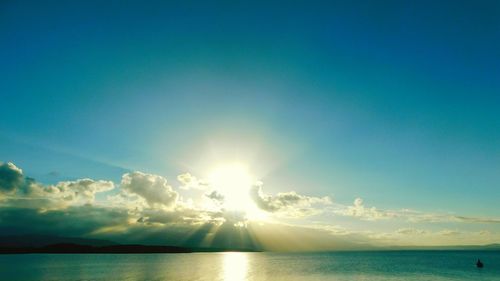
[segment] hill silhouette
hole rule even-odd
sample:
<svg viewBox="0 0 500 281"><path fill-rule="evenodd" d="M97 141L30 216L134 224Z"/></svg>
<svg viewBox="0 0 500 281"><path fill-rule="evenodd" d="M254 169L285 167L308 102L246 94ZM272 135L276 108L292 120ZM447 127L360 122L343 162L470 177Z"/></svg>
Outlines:
<svg viewBox="0 0 500 281"><path fill-rule="evenodd" d="M93 254L109 254L114 253L121 254L156 253L178 253L207 252L240 251L251 252L256 251L252 249L238 248L198 248L161 245L122 244L107 240L92 239L68 237L51 236L45 235L20 235L16 236L0 236L0 254L17 254L40 253L47 253L62 254L66 253Z"/></svg>
<svg viewBox="0 0 500 281"><path fill-rule="evenodd" d="M54 244L77 244L95 246L103 246L118 245L118 243L112 241L99 239L93 239L74 237L66 237L50 235L29 234L25 235L12 235L0 236L0 247L5 248L9 248L30 247L37 248Z"/></svg>
<svg viewBox="0 0 500 281"><path fill-rule="evenodd" d="M110 254L114 253L123 254L152 253L188 253L192 252L190 249L186 248L170 246L146 245L121 245L99 246L84 245L67 243L68 244L54 244L41 247L0 247L0 253L3 254L44 253L62 254L66 253L91 254Z"/></svg>

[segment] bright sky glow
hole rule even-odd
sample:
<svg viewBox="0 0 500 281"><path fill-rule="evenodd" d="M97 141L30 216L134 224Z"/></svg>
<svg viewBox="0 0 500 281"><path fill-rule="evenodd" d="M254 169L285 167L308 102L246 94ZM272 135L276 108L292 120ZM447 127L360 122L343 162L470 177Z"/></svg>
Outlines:
<svg viewBox="0 0 500 281"><path fill-rule="evenodd" d="M266 219L265 213L257 208L250 197L250 189L257 181L251 173L246 165L236 162L237 163L223 164L219 164L214 170L209 173L208 181L212 188L219 192L224 196L224 200L223 207L231 211L239 211L244 212L247 218L254 220L262 220Z"/></svg>

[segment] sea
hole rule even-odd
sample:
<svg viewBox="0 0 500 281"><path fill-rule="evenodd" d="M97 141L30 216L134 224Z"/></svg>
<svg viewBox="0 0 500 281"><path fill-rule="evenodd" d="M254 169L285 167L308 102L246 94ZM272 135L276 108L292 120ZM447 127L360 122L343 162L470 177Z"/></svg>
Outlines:
<svg viewBox="0 0 500 281"><path fill-rule="evenodd" d="M458 281L462 280L487 281L500 280L500 251L384 251L382 252L344 252L322 253L285 253L263 252L252 253L240 252L169 254L28 254L0 255L0 280L12 281L19 280L49 280L53 281L72 280L221 280L233 281L254 280L299 280L376 281L380 280L431 281L451 280ZM474 265L479 257L484 264L484 268L478 268Z"/></svg>

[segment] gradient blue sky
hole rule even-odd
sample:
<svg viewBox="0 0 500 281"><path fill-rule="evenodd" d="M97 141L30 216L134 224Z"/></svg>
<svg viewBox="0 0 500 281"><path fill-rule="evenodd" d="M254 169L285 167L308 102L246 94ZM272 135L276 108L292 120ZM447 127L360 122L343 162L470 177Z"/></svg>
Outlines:
<svg viewBox="0 0 500 281"><path fill-rule="evenodd" d="M23 168L25 174L45 183L84 177L118 180L124 171L139 170L172 178L186 171L203 177L214 164L236 161L247 163L256 177L264 182L269 193L290 190L314 196L330 196L337 202L350 205L355 197L362 197L366 204L388 209L404 208L487 217L500 217L500 1L333 1L329 3L314 1L211 2L206 1L3 1L0 5L0 113L0 161L11 161Z"/></svg>

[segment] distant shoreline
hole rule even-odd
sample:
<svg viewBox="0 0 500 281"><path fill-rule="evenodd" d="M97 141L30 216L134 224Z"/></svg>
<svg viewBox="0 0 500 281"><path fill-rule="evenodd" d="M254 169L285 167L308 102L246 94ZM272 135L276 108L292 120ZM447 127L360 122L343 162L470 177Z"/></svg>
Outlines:
<svg viewBox="0 0 500 281"><path fill-rule="evenodd" d="M380 247L367 245L352 249L319 249L303 250L293 249L294 245L290 245L290 249L286 251L276 251L263 249L260 247L222 247L218 245L215 247L202 247L187 245L178 246L160 245L136 244L123 244L107 240L72 237L66 237L32 234L30 235L20 235L0 236L0 254L140 254L169 253L199 253L222 252L268 252L301 253L334 252L338 253L347 252L406 252L429 251L500 251L500 244L476 245L421 246L402 246Z"/></svg>
<svg viewBox="0 0 500 281"><path fill-rule="evenodd" d="M231 249L209 248L188 248L168 246L132 245L120 245L97 247L85 245L50 245L43 247L0 247L0 255L27 254L175 254L198 253L220 253L231 252L254 253L261 253L266 252L271 253L298 254L338 253L388 253L386 254L397 253L426 252L500 252L500 249L477 248L465 249L435 249L431 248L425 249L381 249L359 250L309 251L263 251L248 249Z"/></svg>

